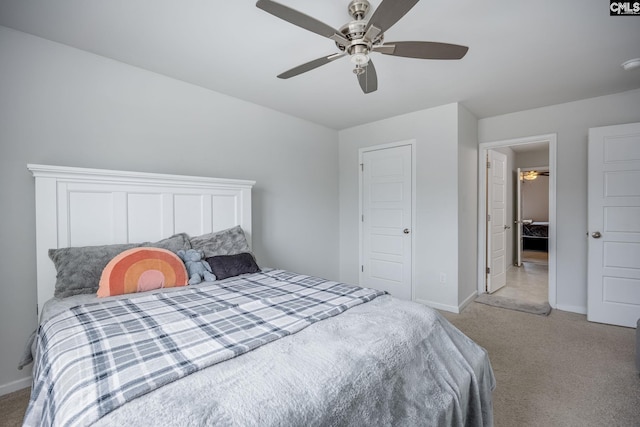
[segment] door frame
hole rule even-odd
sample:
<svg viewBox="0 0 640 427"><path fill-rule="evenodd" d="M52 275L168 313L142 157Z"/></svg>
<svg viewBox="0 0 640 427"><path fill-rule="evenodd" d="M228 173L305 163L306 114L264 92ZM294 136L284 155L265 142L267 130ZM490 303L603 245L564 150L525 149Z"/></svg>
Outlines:
<svg viewBox="0 0 640 427"><path fill-rule="evenodd" d="M361 166L363 163L363 157L366 152L376 151L408 145L411 146L411 165L412 169L411 174L411 231L410 235L411 241L411 300L415 301L415 254L416 240L414 236L416 235L416 175L416 140L412 139L360 148L358 151L358 189L359 194L358 201L358 214L359 240L358 244L359 248L359 265L362 266L364 262L363 240L364 242L362 215L363 217L363 176ZM358 279L359 285L362 285L362 271L358 270Z"/></svg>
<svg viewBox="0 0 640 427"><path fill-rule="evenodd" d="M487 205L486 201L487 195L487 152L491 149L536 143L547 142L549 146L549 236L548 243L549 257L548 284L549 292L548 299L551 307L555 309L557 298L556 275L556 199L557 165L556 161L557 149L557 134L550 134L489 142L479 143L478 164L478 273L478 295L486 293L486 267L487 263L486 250L487 238L486 231Z"/></svg>

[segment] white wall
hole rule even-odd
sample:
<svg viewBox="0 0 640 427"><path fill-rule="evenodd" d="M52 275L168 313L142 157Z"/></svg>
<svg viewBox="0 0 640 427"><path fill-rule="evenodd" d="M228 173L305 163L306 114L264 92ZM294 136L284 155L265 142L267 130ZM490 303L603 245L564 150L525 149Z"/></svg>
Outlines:
<svg viewBox="0 0 640 427"><path fill-rule="evenodd" d="M523 219L532 219L536 221L548 222L549 218L549 178L546 176L539 176L534 180L523 180L522 185L522 211Z"/></svg>
<svg viewBox="0 0 640 427"><path fill-rule="evenodd" d="M537 221L549 221L549 178L546 176L538 176L536 180L526 181L522 181L522 214L524 219L528 219L532 218ZM546 147L536 150L520 152L516 153L515 166L518 168L531 170L533 168L548 170L549 162L549 148Z"/></svg>
<svg viewBox="0 0 640 427"><path fill-rule="evenodd" d="M549 150L548 146L543 148L530 151L518 152L516 155L515 164L515 168L534 168L549 167Z"/></svg>
<svg viewBox="0 0 640 427"><path fill-rule="evenodd" d="M247 179L256 180L253 208L253 243L258 262L263 266L276 266L338 280L338 135L336 131L176 80L5 28L0 26L0 245L0 293L0 395L29 385L30 369L16 370L26 337L36 327L34 179L26 169L26 163L34 163Z"/></svg>
<svg viewBox="0 0 640 427"><path fill-rule="evenodd" d="M458 311L459 265L458 261L459 191L466 188L478 166L470 166L469 174L463 177L464 184L459 183L458 170L459 164L466 165L477 161L477 144L474 133L476 122L475 118L456 103L386 119L339 131L340 191L340 280L347 282L358 283L359 256L358 199L358 149L365 147L412 139L416 140L416 225L413 231L413 238L415 243L414 294L417 301L450 311ZM472 260L465 260L465 273L467 268L475 275L475 233L471 234L469 251L473 252ZM464 146L462 160L458 158L458 135L461 129L464 133ZM476 222L476 205L471 201L463 207L474 215L472 222ZM473 188L463 194L475 193L478 184L473 179ZM474 227L465 216L464 223L465 230ZM439 283L440 273L447 275L446 284ZM459 114L464 122L459 130ZM476 286L474 277L470 286Z"/></svg>
<svg viewBox="0 0 640 427"><path fill-rule="evenodd" d="M478 125L478 138L480 143L506 140L530 136L557 133L557 239L557 309L586 313L587 285L587 144L588 128L602 126L636 122L640 122L640 89L617 94L508 114L479 120Z"/></svg>
<svg viewBox="0 0 640 427"><path fill-rule="evenodd" d="M477 118L461 105L458 105L458 306L462 308L474 299L477 294L477 240L478 228L477 219L478 197L478 163Z"/></svg>

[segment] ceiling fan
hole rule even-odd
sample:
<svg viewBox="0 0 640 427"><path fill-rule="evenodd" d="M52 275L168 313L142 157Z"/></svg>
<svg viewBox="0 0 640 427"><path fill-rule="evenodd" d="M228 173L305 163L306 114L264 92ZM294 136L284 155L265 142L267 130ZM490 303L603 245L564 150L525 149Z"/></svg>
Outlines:
<svg viewBox="0 0 640 427"><path fill-rule="evenodd" d="M549 175L549 171L544 171L528 170L530 171L525 171L521 172L521 179L526 181L530 181L534 180L539 176L544 176L548 177Z"/></svg>
<svg viewBox="0 0 640 427"><path fill-rule="evenodd" d="M257 7L273 15L300 27L333 40L340 52L308 62L281 73L277 78L286 79L314 69L348 55L355 66L354 71L364 94L377 91L377 76L375 68L369 57L370 53L377 52L387 55L423 59L434 59L455 60L463 58L469 49L465 46L436 42L418 41L384 42L384 32L388 30L410 10L420 0L383 0L368 20L365 18L370 8L369 0L352 0L348 6L348 11L353 20L337 30L314 18L271 0L260 0L256 2Z"/></svg>

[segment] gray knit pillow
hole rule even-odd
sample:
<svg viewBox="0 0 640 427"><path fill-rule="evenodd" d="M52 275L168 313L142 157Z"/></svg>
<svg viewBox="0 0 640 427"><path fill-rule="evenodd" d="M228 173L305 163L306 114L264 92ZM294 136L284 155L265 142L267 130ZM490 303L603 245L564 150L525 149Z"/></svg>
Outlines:
<svg viewBox="0 0 640 427"><path fill-rule="evenodd" d="M117 255L126 250L137 247L157 247L176 252L181 249L190 249L188 234L182 233L157 242L152 242L79 247L71 247L49 250L49 257L54 263L57 272L54 296L58 298L63 298L79 294L93 294L97 292L101 275L106 265Z"/></svg>
<svg viewBox="0 0 640 427"><path fill-rule="evenodd" d="M219 255L233 255L251 251L242 228L239 225L228 229L190 238L191 248L204 251L204 259Z"/></svg>

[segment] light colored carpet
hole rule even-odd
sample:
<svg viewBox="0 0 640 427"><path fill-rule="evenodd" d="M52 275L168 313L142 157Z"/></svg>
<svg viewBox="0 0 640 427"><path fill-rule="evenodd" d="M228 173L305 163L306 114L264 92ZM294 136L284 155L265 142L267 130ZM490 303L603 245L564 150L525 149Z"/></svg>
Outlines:
<svg viewBox="0 0 640 427"><path fill-rule="evenodd" d="M472 303L460 314L442 312L451 322L488 351L497 381L497 387L494 393L494 414L496 427L558 426L567 427L640 426L640 379L634 365L635 329L618 327L587 322L585 316L555 310L545 317ZM28 400L29 388L0 397L0 426L7 427L20 426Z"/></svg>
<svg viewBox="0 0 640 427"><path fill-rule="evenodd" d="M494 393L494 414L496 427L555 426L569 427L640 426L640 379L634 365L635 329L593 323L586 321L586 316L555 310L548 316L539 316L472 303L461 314L442 313L456 326L488 351L498 385Z"/></svg>
<svg viewBox="0 0 640 427"><path fill-rule="evenodd" d="M31 388L26 388L0 397L0 426L5 427L14 427L21 426L28 402Z"/></svg>

